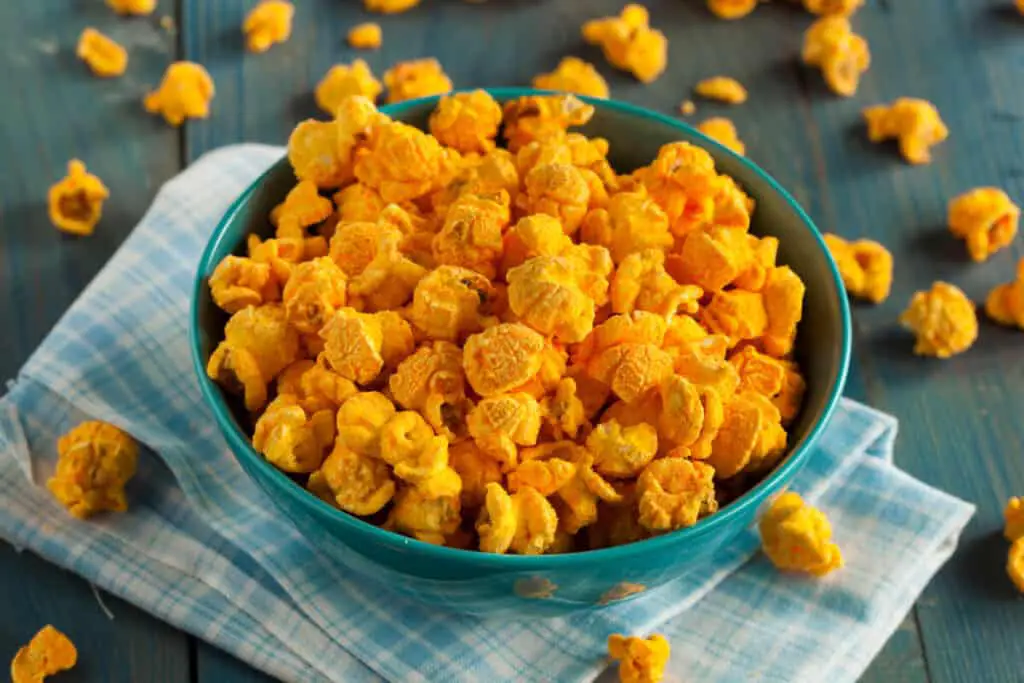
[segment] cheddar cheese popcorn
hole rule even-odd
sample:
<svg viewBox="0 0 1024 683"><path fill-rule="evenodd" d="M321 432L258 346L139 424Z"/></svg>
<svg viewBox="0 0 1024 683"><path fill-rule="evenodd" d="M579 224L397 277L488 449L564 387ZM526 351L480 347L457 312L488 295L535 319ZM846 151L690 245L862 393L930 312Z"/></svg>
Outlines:
<svg viewBox="0 0 1024 683"><path fill-rule="evenodd" d="M707 0L707 6L711 12L721 19L732 20L738 19L746 16L752 12L756 7L759 0Z"/></svg>
<svg viewBox="0 0 1024 683"><path fill-rule="evenodd" d="M883 302L888 296L891 288L893 276L893 259L891 253L880 243L870 240L860 240L848 242L837 235L825 234L824 239L827 247L836 264L845 287L851 296L864 299L876 304Z"/></svg>
<svg viewBox="0 0 1024 683"><path fill-rule="evenodd" d="M747 92L743 85L733 78L721 76L701 80L695 87L694 92L701 97L730 104L741 104L747 100Z"/></svg>
<svg viewBox="0 0 1024 683"><path fill-rule="evenodd" d="M230 317L206 372L249 410L251 445L266 461L326 504L413 539L461 550L526 555L576 552L639 541L695 524L758 483L781 459L808 385L792 357L806 289L795 272L777 262L779 239L749 233L754 202L701 148L683 141L663 145L652 162L624 175L612 168L609 142L570 130L589 121L595 109L567 91L583 64L567 59L550 77L561 94L527 96L501 102L482 90L442 96L422 130L378 112L371 73L359 62L334 72L317 93L331 120L300 122L289 139L288 160L298 182L268 214L271 236L248 235L246 250L223 258L209 278L210 296ZM413 96L444 75L426 59L391 86L395 97ZM617 601L644 587L625 583L606 592L601 602ZM519 594L543 599L555 588L523 582ZM1010 289L997 297L1000 314L1017 300ZM615 22L633 22L644 13L628 8ZM874 263L855 261L875 279Z"/></svg>
<svg viewBox="0 0 1024 683"><path fill-rule="evenodd" d="M361 95L374 102L383 90L382 84L376 79L367 63L361 59L356 59L350 65L340 64L332 66L316 86L314 94L317 105L324 111L333 116L346 98L355 95Z"/></svg>
<svg viewBox="0 0 1024 683"><path fill-rule="evenodd" d="M732 121L724 117L713 117L703 121L697 126L697 130L711 138L740 155L744 155L746 150L745 145L739 138L736 128Z"/></svg>
<svg viewBox="0 0 1024 683"><path fill-rule="evenodd" d="M606 99L609 95L609 89L605 80L593 65L577 57L568 56L562 59L552 72L538 75L532 80L533 88L559 91Z"/></svg>
<svg viewBox="0 0 1024 683"><path fill-rule="evenodd" d="M85 62L95 75L101 77L116 77L125 74L128 62L128 54L125 48L112 39L89 26L82 33L76 48L76 55Z"/></svg>
<svg viewBox="0 0 1024 683"><path fill-rule="evenodd" d="M953 235L966 241L968 252L973 261L982 262L999 250L1011 244L1017 232L1020 215L1020 208L1012 202L1006 193L996 187L979 187L958 196L950 201L948 209L948 225Z"/></svg>
<svg viewBox="0 0 1024 683"><path fill-rule="evenodd" d="M369 11L385 14L391 14L404 12L418 5L421 0L363 0L365 8Z"/></svg>
<svg viewBox="0 0 1024 683"><path fill-rule="evenodd" d="M919 291L914 294L909 305L899 318L901 324L916 335L914 354L939 358L946 358L966 351L976 340L978 333L978 324L974 305L959 288L944 282L935 282L930 290Z"/></svg>
<svg viewBox="0 0 1024 683"><path fill-rule="evenodd" d="M582 28L583 38L589 43L601 47L605 57L612 66L631 73L643 83L650 83L658 78L667 65L668 42L663 33L649 27L649 15L646 8L637 4L630 4L625 6L618 17L608 17L587 21Z"/></svg>
<svg viewBox="0 0 1024 683"><path fill-rule="evenodd" d="M485 153L494 148L494 142L502 117L502 109L489 93L483 90L474 91L442 96L429 120L430 133L442 144L452 148L463 154L474 153Z"/></svg>
<svg viewBox="0 0 1024 683"><path fill-rule="evenodd" d="M902 97L897 99L890 105L877 105L863 109L863 115L866 120L869 140L876 143L893 138L897 139L900 152L906 161L912 164L925 164L931 161L931 148L945 140L949 133L936 108L928 101L919 99Z"/></svg>
<svg viewBox="0 0 1024 683"><path fill-rule="evenodd" d="M864 0L802 0L802 4L807 11L813 14L824 16L834 15L845 16L849 16L853 14L864 4Z"/></svg>
<svg viewBox="0 0 1024 683"><path fill-rule="evenodd" d="M157 0L105 0L107 5L112 9L119 14L126 15L143 16L151 14L155 9L157 4Z"/></svg>
<svg viewBox="0 0 1024 683"><path fill-rule="evenodd" d="M654 634L645 639L633 636L628 637L613 633L608 639L608 651L611 658L619 662L619 683L657 683L663 679L665 670L670 654L669 642L659 634Z"/></svg>
<svg viewBox="0 0 1024 683"><path fill-rule="evenodd" d="M367 22L356 25L351 28L347 34L347 41L350 46L357 49L377 49L381 47L382 43L382 30L379 24Z"/></svg>
<svg viewBox="0 0 1024 683"><path fill-rule="evenodd" d="M68 175L50 187L48 194L48 206L49 218L55 227L70 234L84 236L91 235L102 214L103 203L109 196L109 191L98 177L87 172L84 163L73 158L68 164Z"/></svg>
<svg viewBox="0 0 1024 683"><path fill-rule="evenodd" d="M1017 263L1016 279L1008 283L1001 284L992 289L986 299L985 310L989 317L1000 324L1010 326L1016 326L1024 331L1024 258Z"/></svg>
<svg viewBox="0 0 1024 683"><path fill-rule="evenodd" d="M206 118L209 114L209 105L215 94L215 87L212 79L204 67L196 63L185 61L173 62L167 69L159 87L144 98L143 105L147 112L162 115L171 126L179 126L188 118Z"/></svg>
<svg viewBox="0 0 1024 683"><path fill-rule="evenodd" d="M387 103L393 103L416 98L447 93L453 88L452 83L437 60L432 58L426 58L399 63L384 73L384 83L388 90Z"/></svg>
<svg viewBox="0 0 1024 683"><path fill-rule="evenodd" d="M796 492L786 492L775 498L767 512L763 515L759 523L763 550L774 565L784 571L806 572L814 576L822 576L843 566L843 561L839 547L831 539L831 527L826 517L818 510L806 504Z"/></svg>
<svg viewBox="0 0 1024 683"><path fill-rule="evenodd" d="M138 445L127 433L108 423L97 421L88 421L80 424L60 438L57 445L58 459L55 473L47 482L47 489L77 518L84 519L98 512L107 511L123 512L128 510L124 487L135 473L138 456Z"/></svg>
<svg viewBox="0 0 1024 683"><path fill-rule="evenodd" d="M1009 499L1004 510L1004 535L1007 540L1014 542L1021 538L1024 538L1024 498L1018 497L1013 497Z"/></svg>
<svg viewBox="0 0 1024 683"><path fill-rule="evenodd" d="M254 7L245 18L242 29L246 37L246 43L249 51L259 53L267 51L272 45L287 41L291 34L293 17L295 9L291 2L283 0L263 0Z"/></svg>
<svg viewBox="0 0 1024 683"><path fill-rule="evenodd" d="M870 52L866 40L853 32L848 19L840 15L828 15L814 22L805 32L802 53L802 60L806 65L819 67L827 85L834 93L849 98L856 93L861 75L867 71L870 65Z"/></svg>
<svg viewBox="0 0 1024 683"><path fill-rule="evenodd" d="M19 649L11 663L11 683L42 683L45 678L74 667L77 662L77 649L67 636L52 626L47 624L31 640L28 644Z"/></svg>
<svg viewBox="0 0 1024 683"><path fill-rule="evenodd" d="M1007 572L1012 581L1019 592L1024 593L1024 539L1018 539L1012 543L1008 554L1007 565Z"/></svg>

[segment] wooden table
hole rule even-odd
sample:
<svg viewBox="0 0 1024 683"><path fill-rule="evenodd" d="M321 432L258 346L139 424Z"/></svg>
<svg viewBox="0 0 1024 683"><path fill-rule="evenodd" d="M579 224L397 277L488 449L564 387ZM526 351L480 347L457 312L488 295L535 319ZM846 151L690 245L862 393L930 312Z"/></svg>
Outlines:
<svg viewBox="0 0 1024 683"><path fill-rule="evenodd" d="M357 54L343 43L348 26L368 18L357 0L299 0L292 40L262 56L244 53L240 25L251 0L162 0L154 17L119 19L98 0L7 0L0 3L0 326L0 378L10 378L140 218L159 185L209 149L243 140L283 144L295 122L317 114L310 92L330 65L362 56L378 75L398 59L437 56L458 87L523 84L570 53L599 64L617 98L672 113L697 79L721 73L739 78L751 90L748 104L728 110L701 102L695 120L723 112L734 119L752 157L795 194L823 230L881 240L895 253L896 276L892 297L880 307L856 307L854 360L847 393L901 418L896 461L914 475L979 506L954 558L932 583L864 679L872 682L1024 681L1020 650L1024 611L1003 572L1007 544L1000 537L1001 509L1008 495L1024 492L1024 335L983 322L979 342L962 357L943 362L917 359L895 319L914 291L938 279L953 281L979 302L994 283L1011 278L1014 262L1024 254L1020 240L984 265L973 265L944 227L946 201L974 185L999 185L1024 202L1024 22L1008 0L870 0L854 19L855 29L870 41L874 62L855 98L843 100L826 91L819 74L799 65L801 33L811 16L782 0L763 6L738 23L715 20L698 0L647 1L654 25L668 34L672 64L655 84L646 87L609 68L595 49L582 43L578 29L586 18L618 12L622 0L491 0L484 4L431 0L407 14L382 18L383 50ZM87 582L0 543L0 659L8 657L44 623L66 628L83 653L80 666L61 681L242 683L267 677L113 597L104 597L115 619L105 616ZM901 162L891 145L869 145L858 113L863 106L907 94L935 102L952 133L930 166L916 169ZM112 190L102 223L90 239L65 238L48 224L44 196L72 156L84 159ZM176 130L142 111L140 99L173 59L197 60L209 69L218 87L211 118ZM95 80L73 54L78 33L92 25L123 42L132 54L127 76L113 81Z"/></svg>

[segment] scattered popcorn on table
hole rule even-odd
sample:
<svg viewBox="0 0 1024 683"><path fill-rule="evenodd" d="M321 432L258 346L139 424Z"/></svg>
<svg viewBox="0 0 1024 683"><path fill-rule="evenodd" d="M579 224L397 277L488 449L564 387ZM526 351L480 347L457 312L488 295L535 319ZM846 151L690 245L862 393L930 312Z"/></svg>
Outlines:
<svg viewBox="0 0 1024 683"><path fill-rule="evenodd" d="M640 637L611 634L608 639L607 644L610 657L619 662L618 674L620 683L658 683L663 680L664 674L670 655L670 644L661 634L654 634L645 639Z"/></svg>
<svg viewBox="0 0 1024 683"><path fill-rule="evenodd" d="M838 15L841 16L849 16L853 14L864 4L864 0L802 0L804 8L810 13L822 16Z"/></svg>
<svg viewBox="0 0 1024 683"><path fill-rule="evenodd" d="M383 77L384 83L388 90L387 103L393 103L433 95L439 95L451 91L453 87L452 83L437 60L432 58L423 58L404 62L400 62L385 72Z"/></svg>
<svg viewBox="0 0 1024 683"><path fill-rule="evenodd" d="M814 576L822 576L844 565L839 547L831 539L831 527L825 515L815 508L805 504L800 495L794 492L786 492L776 497L769 508L762 516L759 525L762 541L762 549L774 565L784 571L806 572Z"/></svg>
<svg viewBox="0 0 1024 683"><path fill-rule="evenodd" d="M533 79L532 84L534 88L559 91L605 99L609 97L609 89L606 81L593 65L577 57L570 56L562 59L553 72L540 74Z"/></svg>
<svg viewBox="0 0 1024 683"><path fill-rule="evenodd" d="M12 683L42 683L45 678L74 667L77 662L78 651L68 637L50 625L46 625L31 640L28 644L19 649L12 661L10 669Z"/></svg>
<svg viewBox="0 0 1024 683"><path fill-rule="evenodd" d="M185 61L171 63L166 71L158 89L145 96L143 103L147 112L162 115L170 125L179 126L188 118L206 118L209 114L209 105L215 94L215 87L212 79L204 67L196 63Z"/></svg>
<svg viewBox="0 0 1024 683"><path fill-rule="evenodd" d="M332 67L319 82L314 91L315 100L320 108L333 117L344 99L354 95L361 95L374 102L383 90L381 83L375 78L366 62L361 59L356 59L349 65L339 64Z"/></svg>
<svg viewBox="0 0 1024 683"><path fill-rule="evenodd" d="M419 4L420 0L362 0L367 11L385 14L392 14L404 12L415 7Z"/></svg>
<svg viewBox="0 0 1024 683"><path fill-rule="evenodd" d="M953 235L965 240L971 259L976 262L982 262L999 250L1010 245L1016 235L1020 216L1020 209L1003 190L993 187L979 187L959 195L950 201L948 209L948 225Z"/></svg>
<svg viewBox="0 0 1024 683"><path fill-rule="evenodd" d="M740 104L746 101L748 96L747 92L743 85L733 78L718 76L699 81L693 91L700 97L730 104Z"/></svg>
<svg viewBox="0 0 1024 683"><path fill-rule="evenodd" d="M947 358L965 351L975 342L978 334L978 325L975 306L958 287L944 282L935 282L930 290L919 291L914 294L907 308L899 318L901 324L915 334L917 339L914 349L914 354L939 358Z"/></svg>
<svg viewBox="0 0 1024 683"><path fill-rule="evenodd" d="M730 119L723 117L712 117L701 122L697 127L699 131L740 155L744 155L746 150L745 145L739 138L736 128Z"/></svg>
<svg viewBox="0 0 1024 683"><path fill-rule="evenodd" d="M107 511L123 512L128 510L124 487L135 473L138 455L138 446L131 436L111 424L98 421L88 421L80 424L60 438L57 445L58 459L55 473L47 482L47 488L76 517L84 519L97 512Z"/></svg>
<svg viewBox="0 0 1024 683"><path fill-rule="evenodd" d="M992 289L986 299L985 310L988 316L993 320L1003 325L1015 326L1024 331L1024 258L1017 263L1016 279L1007 283L1001 284Z"/></svg>
<svg viewBox="0 0 1024 683"><path fill-rule="evenodd" d="M696 111L696 106L693 101L689 100L684 100L681 104L679 109L681 114L685 116L693 115Z"/></svg>
<svg viewBox="0 0 1024 683"><path fill-rule="evenodd" d="M902 97L897 99L890 105L876 105L862 110L867 126L869 140L875 143L894 138L898 140L899 150L906 161L912 164L925 164L931 161L931 147L943 142L948 136L948 130L934 105L926 100Z"/></svg>
<svg viewBox="0 0 1024 683"><path fill-rule="evenodd" d="M646 8L637 4L627 4L618 17L608 17L587 21L582 28L582 35L587 42L601 47L605 57L612 66L631 73L643 83L651 83L659 77L666 67L668 43L663 33L649 27L649 15Z"/></svg>
<svg viewBox="0 0 1024 683"><path fill-rule="evenodd" d="M382 43L382 30L379 24L368 22L359 24L351 28L347 35L347 41L350 46L357 49L377 49L381 47Z"/></svg>
<svg viewBox="0 0 1024 683"><path fill-rule="evenodd" d="M92 234L102 215L103 202L109 197L109 191L98 177L87 172L84 163L73 158L68 164L68 175L53 185L48 192L48 206L49 218L55 227L70 234L85 236Z"/></svg>
<svg viewBox="0 0 1024 683"><path fill-rule="evenodd" d="M708 9L716 16L722 19L733 20L744 17L751 13L756 7L760 0L707 0Z"/></svg>
<svg viewBox="0 0 1024 683"><path fill-rule="evenodd" d="M1024 537L1024 497L1011 497L1008 501L1004 509L1004 535L1007 540L1014 542Z"/></svg>
<svg viewBox="0 0 1024 683"><path fill-rule="evenodd" d="M258 53L266 52L272 45L287 41L291 34L295 9L291 2L283 0L263 0L249 12L244 21L242 30L246 37L247 50Z"/></svg>
<svg viewBox="0 0 1024 683"><path fill-rule="evenodd" d="M859 240L848 242L837 235L825 234L824 238L826 245L835 261L847 292L852 296L870 301L876 304L883 302L889 295L893 277L893 259L891 253L880 243L870 240Z"/></svg>
<svg viewBox="0 0 1024 683"><path fill-rule="evenodd" d="M155 10L158 0L105 0L107 5L112 9L119 14L141 16L149 15Z"/></svg>
<svg viewBox="0 0 1024 683"><path fill-rule="evenodd" d="M76 55L86 63L94 75L107 78L120 76L125 73L128 62L128 54L123 46L95 29L90 27L83 30L76 48Z"/></svg>
<svg viewBox="0 0 1024 683"><path fill-rule="evenodd" d="M866 40L853 32L848 19L843 16L828 15L814 22L805 32L802 53L802 60L806 65L819 67L827 85L834 93L846 97L852 97L857 91L861 75L867 71L870 65L870 52Z"/></svg>
<svg viewBox="0 0 1024 683"><path fill-rule="evenodd" d="M1007 563L1007 573L1010 578L1019 592L1024 594L1024 538L1019 538L1012 543L1008 554Z"/></svg>
<svg viewBox="0 0 1024 683"><path fill-rule="evenodd" d="M718 509L720 495L755 483L775 466L787 447L787 429L799 412L807 385L791 355L803 309L804 285L792 270L776 264L779 240L748 234L754 203L705 151L687 143L666 144L650 164L623 176L610 167L608 141L569 131L589 121L594 109L572 94L523 97L500 104L482 90L441 97L426 132L379 114L370 96L343 91L329 96L332 120L300 122L289 139L288 157L298 181L268 217L274 233L266 238L249 235L247 253L225 257L208 280L214 302L232 316L206 370L251 411L253 448L325 503L421 541L486 552L526 554L571 552L631 542L695 524Z"/></svg>

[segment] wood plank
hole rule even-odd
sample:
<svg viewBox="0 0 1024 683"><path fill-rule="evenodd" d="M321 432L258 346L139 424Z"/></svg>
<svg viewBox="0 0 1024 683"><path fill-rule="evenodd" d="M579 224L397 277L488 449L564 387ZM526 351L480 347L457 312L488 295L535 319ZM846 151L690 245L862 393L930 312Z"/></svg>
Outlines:
<svg viewBox="0 0 1024 683"><path fill-rule="evenodd" d="M62 0L0 3L0 43L3 47L0 153L6 168L0 175L0 330L0 379L10 378L94 274L99 270L142 215L160 184L179 169L179 134L142 112L141 98L175 54L176 39L157 24L158 17L175 11L174 1L164 0L155 18L120 20L100 2L70 4ZM67 632L80 649L80 665L61 680L122 682L151 681L182 683L189 681L188 636L122 601L106 595L104 599L115 620L106 617L88 583L28 553L17 554L7 544L0 544L0 598L5 606L0 619L0 650L8 658L42 626L50 622ZM48 186L64 175L68 159L80 157L108 186L112 194L94 236L70 239L50 226L45 203ZM74 56L78 36L85 26L93 26L123 43L131 53L128 73L118 80L95 80Z"/></svg>
<svg viewBox="0 0 1024 683"><path fill-rule="evenodd" d="M172 627L114 596L102 592L102 606L88 582L51 564L28 552L18 553L8 544L0 542L0 602L5 606L0 621L0 659L6 662L46 624L51 624L68 635L78 648L79 658L76 667L59 678L66 683L80 683L100 681L107 683L189 683L190 678L187 636ZM110 619L105 613L104 606L114 616Z"/></svg>

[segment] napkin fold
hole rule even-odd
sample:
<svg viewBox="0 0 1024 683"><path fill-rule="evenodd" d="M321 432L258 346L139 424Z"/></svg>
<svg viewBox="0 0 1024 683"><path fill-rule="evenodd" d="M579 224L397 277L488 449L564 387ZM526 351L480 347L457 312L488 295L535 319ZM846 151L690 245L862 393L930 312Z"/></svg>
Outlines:
<svg viewBox="0 0 1024 683"><path fill-rule="evenodd" d="M713 572L681 577L665 587L602 610L555 619L483 620L440 612L361 583L324 559L248 478L228 450L200 396L191 366L187 336L190 287L201 249L230 202L284 152L280 148L240 144L210 153L163 187L141 223L32 356L0 402L0 538L30 550L278 678L288 682L455 681L589 682L606 670L605 641L610 632L664 632L673 644L668 680L710 683L745 680L842 683L856 680L901 621L925 585L953 551L974 507L911 478L892 464L895 418L845 399L792 487L827 511L848 564L822 581L782 575L757 552L757 533L750 529L716 559ZM144 444L137 475L128 485L129 512L75 521L50 497L44 485L56 461L56 437L84 419L105 420L120 426Z"/></svg>

